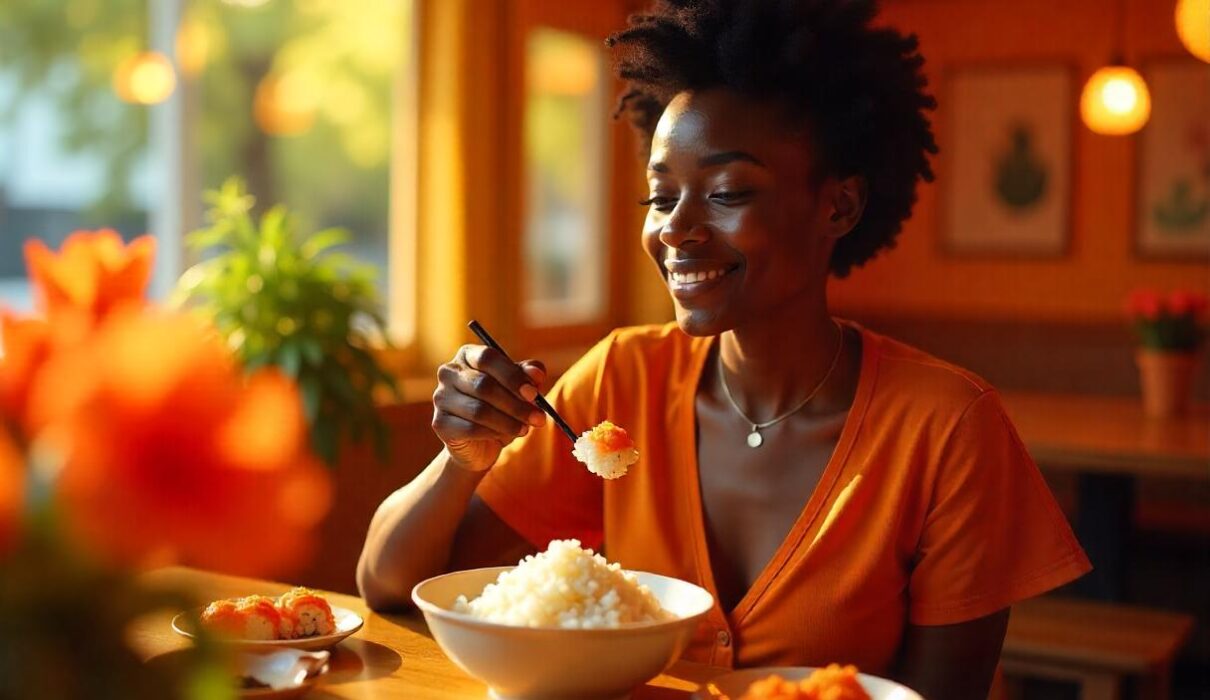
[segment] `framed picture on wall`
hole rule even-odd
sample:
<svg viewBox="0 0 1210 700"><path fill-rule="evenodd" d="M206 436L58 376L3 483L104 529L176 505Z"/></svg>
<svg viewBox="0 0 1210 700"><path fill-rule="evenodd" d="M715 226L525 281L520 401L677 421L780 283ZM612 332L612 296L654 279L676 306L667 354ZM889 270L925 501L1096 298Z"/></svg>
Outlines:
<svg viewBox="0 0 1210 700"><path fill-rule="evenodd" d="M1142 70L1153 102L1151 116L1139 137L1136 218L1136 250L1143 257L1200 260L1210 256L1210 66L1195 60L1172 59L1147 63Z"/></svg>
<svg viewBox="0 0 1210 700"><path fill-rule="evenodd" d="M941 138L941 175L943 179L942 239L945 252L961 255L1060 256L1067 250L1070 226L1073 108L1073 81L1071 68L1063 63L962 67L949 72L941 98L944 102Z"/></svg>

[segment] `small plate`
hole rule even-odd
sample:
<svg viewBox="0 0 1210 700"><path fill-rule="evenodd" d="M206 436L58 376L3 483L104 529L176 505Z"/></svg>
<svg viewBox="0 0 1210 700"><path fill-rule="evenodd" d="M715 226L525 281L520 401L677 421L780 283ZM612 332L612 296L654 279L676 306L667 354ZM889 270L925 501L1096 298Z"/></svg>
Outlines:
<svg viewBox="0 0 1210 700"><path fill-rule="evenodd" d="M223 643L234 647L252 649L271 647L286 647L301 650L310 651L330 649L360 629L364 623L363 618L352 610L336 606L331 606L337 629L333 634L287 640L251 640L219 638ZM172 621L172 628L176 633L189 638L195 638L194 621L199 619L204 608L197 608L177 614Z"/></svg>
<svg viewBox="0 0 1210 700"><path fill-rule="evenodd" d="M267 686L250 688L235 687L236 696L242 700L300 700L322 683L330 668L326 652L318 652L324 656L321 662L314 663L312 668L302 680L276 689ZM254 673L251 666L268 657L285 653L304 653L299 650L292 650L279 645L240 652L226 660L228 670L233 678L241 678ZM197 661L194 648L185 648L166 652L150 658L144 661L149 668L156 668L171 674L175 677L183 677L188 670L194 668Z"/></svg>
<svg viewBox="0 0 1210 700"><path fill-rule="evenodd" d="M247 650L238 654L235 661L237 675L243 677L253 677L264 683L272 682L266 675L275 677L280 687L274 688L269 686L238 689L239 697L245 700L293 700L304 697L319 683L322 676L328 672L330 653L325 651L313 652L279 647L273 650ZM305 669L306 674L301 680L288 677L293 672ZM293 666L299 657L308 659L302 666Z"/></svg>
<svg viewBox="0 0 1210 700"><path fill-rule="evenodd" d="M740 700L751 684L774 674L779 675L788 680L796 681L806 678L816 669L812 667L761 667L731 672L715 678L692 696L693 700L719 700L724 696L732 700ZM869 675L858 673L858 680L873 700L924 700L921 696L914 691L895 682Z"/></svg>

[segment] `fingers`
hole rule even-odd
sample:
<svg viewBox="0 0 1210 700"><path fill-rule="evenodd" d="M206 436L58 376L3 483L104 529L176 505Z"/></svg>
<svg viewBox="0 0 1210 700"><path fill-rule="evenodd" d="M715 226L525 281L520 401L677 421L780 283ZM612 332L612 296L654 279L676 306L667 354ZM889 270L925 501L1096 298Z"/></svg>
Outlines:
<svg viewBox="0 0 1210 700"><path fill-rule="evenodd" d="M486 373L502 386L524 401L531 403L539 392L523 367L510 361L501 353L485 346L468 345L459 350L459 355L470 368Z"/></svg>
<svg viewBox="0 0 1210 700"><path fill-rule="evenodd" d="M540 390L546 380L547 372L545 365L541 362L536 360L525 360L520 363L521 367L533 384Z"/></svg>
<svg viewBox="0 0 1210 700"><path fill-rule="evenodd" d="M545 377L545 368L540 362L530 361L517 365L507 360L502 354L483 346L465 346L452 361L441 366L438 371L438 386L433 396L434 410L433 429L446 444L479 440L496 440L504 446L517 437L527 434L531 426L544 425L547 417L529 401L539 393L537 387Z"/></svg>
<svg viewBox="0 0 1210 700"><path fill-rule="evenodd" d="M439 389L445 387L450 390L449 399L451 406L461 406L463 411L480 410L475 404L482 403L521 424L539 426L545 424L545 416L536 407L505 388L494 378L486 373L471 368L446 366L439 370ZM462 412L458 414L471 419L476 417ZM471 399L469 404L463 397ZM484 414L491 416L490 412Z"/></svg>
<svg viewBox="0 0 1210 700"><path fill-rule="evenodd" d="M518 434L504 434L490 427L454 414L442 409L435 409L432 424L433 430L446 445L453 445L478 441L491 440L496 442L503 446L515 439Z"/></svg>
<svg viewBox="0 0 1210 700"><path fill-rule="evenodd" d="M522 434L522 428L535 423L537 419L531 415L537 410L501 389L489 389L491 380L481 373L467 369L470 378L459 376L443 386L439 386L435 401L438 408L485 426L510 438Z"/></svg>

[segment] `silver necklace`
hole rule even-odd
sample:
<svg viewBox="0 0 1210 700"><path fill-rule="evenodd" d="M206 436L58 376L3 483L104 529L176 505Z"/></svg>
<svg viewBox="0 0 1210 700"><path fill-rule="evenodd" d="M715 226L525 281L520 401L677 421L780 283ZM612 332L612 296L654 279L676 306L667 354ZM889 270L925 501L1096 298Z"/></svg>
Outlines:
<svg viewBox="0 0 1210 700"><path fill-rule="evenodd" d="M839 322L832 319L840 333L837 349L828 369L816 385L807 396L790 410L770 420L762 422L755 422L745 414L733 397L726 380L726 375L721 356L721 347L717 358L717 362L721 386L725 396L732 407L745 421L751 425L751 431L747 437L747 445L752 448L759 448L763 443L763 437L760 431L781 422L800 410L815 397L831 375L837 366L844 346L844 331Z"/></svg>

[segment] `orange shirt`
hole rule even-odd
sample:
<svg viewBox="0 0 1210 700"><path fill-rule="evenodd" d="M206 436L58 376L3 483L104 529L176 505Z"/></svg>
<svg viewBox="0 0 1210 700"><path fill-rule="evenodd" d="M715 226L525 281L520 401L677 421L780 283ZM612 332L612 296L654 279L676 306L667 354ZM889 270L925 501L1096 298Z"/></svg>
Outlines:
<svg viewBox="0 0 1210 700"><path fill-rule="evenodd" d="M716 603L683 658L723 666L854 664L871 673L884 673L893 662L906 624L943 625L975 619L1075 579L1091 568L1041 476L1005 415L998 394L977 376L864 328L859 386L833 454L799 518L751 589L728 615ZM508 446L477 492L501 518L540 550L555 538L578 538L628 569L645 570L694 582L716 594L709 561L695 447L695 390L714 338L691 338L672 325L617 330L591 350L557 384L547 396L574 428L584 431L606 418L628 429L641 455L627 476L606 483L573 458L567 438L552 427L537 430Z"/></svg>

